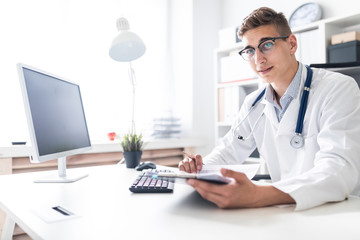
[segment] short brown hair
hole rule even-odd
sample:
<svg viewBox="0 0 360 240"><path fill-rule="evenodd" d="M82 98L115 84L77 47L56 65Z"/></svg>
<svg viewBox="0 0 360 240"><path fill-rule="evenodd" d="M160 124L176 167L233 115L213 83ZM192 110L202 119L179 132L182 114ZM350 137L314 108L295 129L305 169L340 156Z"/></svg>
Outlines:
<svg viewBox="0 0 360 240"><path fill-rule="evenodd" d="M248 31L255 28L266 25L274 25L278 33L283 36L287 36L291 34L292 33L287 20L283 13L281 12L278 13L272 9L267 7L262 7L255 10L249 15L245 18L244 19L240 27L239 26L238 36L241 38Z"/></svg>

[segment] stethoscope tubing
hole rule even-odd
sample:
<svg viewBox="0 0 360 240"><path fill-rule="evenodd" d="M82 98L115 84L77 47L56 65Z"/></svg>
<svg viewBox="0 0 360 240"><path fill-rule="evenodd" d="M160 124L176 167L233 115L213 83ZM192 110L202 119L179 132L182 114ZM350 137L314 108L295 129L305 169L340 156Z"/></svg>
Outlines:
<svg viewBox="0 0 360 240"><path fill-rule="evenodd" d="M249 114L255 109L256 105L263 96L264 96L266 88L258 95L258 96L253 103L250 108L248 112L242 120L238 123L234 129L234 135L237 128L247 119ZM253 128L252 129L249 135L245 138L239 135L238 138L240 140L246 141L244 140L246 140L252 135L253 131L257 125L258 122L263 114L263 112L258 119L256 121Z"/></svg>
<svg viewBox="0 0 360 240"><path fill-rule="evenodd" d="M301 101L300 106L297 122L295 133L299 135L301 135L302 134L303 126L304 119L307 107L308 98L311 84L312 77L313 73L310 67L306 65L305 67L306 67L308 72L305 84Z"/></svg>

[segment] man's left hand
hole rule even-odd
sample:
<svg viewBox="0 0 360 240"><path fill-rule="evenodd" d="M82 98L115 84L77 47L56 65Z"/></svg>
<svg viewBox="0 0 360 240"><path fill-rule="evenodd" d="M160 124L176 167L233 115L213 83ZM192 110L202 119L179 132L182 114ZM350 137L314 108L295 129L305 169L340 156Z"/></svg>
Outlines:
<svg viewBox="0 0 360 240"><path fill-rule="evenodd" d="M260 207L272 205L295 203L294 199L287 193L283 192L271 185L267 186L256 185L251 182L244 173L234 171L227 169L221 169L221 173L226 177L235 179L231 183L222 185L211 183L205 181L192 179L187 180L187 183L196 189L202 197L216 204L220 208L241 208Z"/></svg>
<svg viewBox="0 0 360 240"><path fill-rule="evenodd" d="M191 179L186 182L196 189L202 197L216 204L220 208L233 208L252 207L256 207L257 186L250 181L244 173L234 171L227 169L220 169L223 176L232 178L235 180L229 184L223 185L215 184L204 181Z"/></svg>

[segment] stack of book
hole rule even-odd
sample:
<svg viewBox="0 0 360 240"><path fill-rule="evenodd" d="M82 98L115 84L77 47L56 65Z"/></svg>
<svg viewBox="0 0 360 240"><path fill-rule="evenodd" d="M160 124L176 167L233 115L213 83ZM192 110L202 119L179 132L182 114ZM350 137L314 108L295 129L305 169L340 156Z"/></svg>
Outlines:
<svg viewBox="0 0 360 240"><path fill-rule="evenodd" d="M160 118L154 118L153 121L153 132L152 136L155 138L179 138L181 133L181 127L180 118L170 117L162 117Z"/></svg>

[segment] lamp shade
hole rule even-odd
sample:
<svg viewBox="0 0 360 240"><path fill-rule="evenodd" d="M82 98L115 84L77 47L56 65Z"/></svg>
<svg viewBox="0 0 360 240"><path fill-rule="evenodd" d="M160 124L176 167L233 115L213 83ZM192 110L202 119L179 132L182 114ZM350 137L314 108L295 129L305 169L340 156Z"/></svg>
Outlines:
<svg viewBox="0 0 360 240"><path fill-rule="evenodd" d="M117 61L124 62L128 62L136 59L142 56L145 52L146 48L141 38L136 34L130 31L129 30L129 24L126 18L121 17L117 21L117 26L119 33L112 42L109 52L110 57Z"/></svg>

